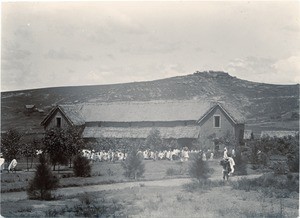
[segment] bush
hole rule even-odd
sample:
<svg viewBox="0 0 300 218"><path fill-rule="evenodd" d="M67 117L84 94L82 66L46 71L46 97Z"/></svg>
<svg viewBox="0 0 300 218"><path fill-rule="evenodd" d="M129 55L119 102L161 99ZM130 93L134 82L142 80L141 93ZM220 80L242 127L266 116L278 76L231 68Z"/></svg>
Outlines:
<svg viewBox="0 0 300 218"><path fill-rule="evenodd" d="M287 163L284 161L272 161L270 164L270 168L273 170L275 175L281 175L286 174L290 171L289 170Z"/></svg>
<svg viewBox="0 0 300 218"><path fill-rule="evenodd" d="M177 172L176 171L174 168L169 168L166 170L166 174L167 176L171 176L176 175Z"/></svg>
<svg viewBox="0 0 300 218"><path fill-rule="evenodd" d="M192 158L191 163L189 167L189 175L194 178L195 178L199 181L203 179L205 179L204 180L209 178L210 170L208 166L207 162L202 160L202 153L200 152Z"/></svg>
<svg viewBox="0 0 300 218"><path fill-rule="evenodd" d="M73 165L73 170L76 177L87 177L91 176L91 167L90 162L86 157L79 155L78 155L74 158Z"/></svg>
<svg viewBox="0 0 300 218"><path fill-rule="evenodd" d="M125 171L124 174L126 177L135 179L136 180L137 178L142 176L145 170L145 165L144 165L142 156L139 154L138 153L138 149L135 145L130 151L125 161L121 163Z"/></svg>
<svg viewBox="0 0 300 218"><path fill-rule="evenodd" d="M29 182L29 186L27 190L27 193L29 197L29 199L35 199L48 200L52 199L51 191L56 189L58 186L59 180L55 177L54 177L50 168L44 155L41 155L39 159L39 164L36 168L36 170L34 178Z"/></svg>
<svg viewBox="0 0 300 218"><path fill-rule="evenodd" d="M235 165L235 174L240 175L247 175L247 166L245 161L244 161L242 156L240 152L237 152L235 159L234 157Z"/></svg>

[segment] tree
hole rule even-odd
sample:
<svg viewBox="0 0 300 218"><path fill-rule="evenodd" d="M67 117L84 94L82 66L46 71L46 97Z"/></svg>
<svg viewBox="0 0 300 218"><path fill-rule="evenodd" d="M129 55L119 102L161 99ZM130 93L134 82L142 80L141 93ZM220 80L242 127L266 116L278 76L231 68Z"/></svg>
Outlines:
<svg viewBox="0 0 300 218"><path fill-rule="evenodd" d="M144 165L142 156L138 153L138 146L132 146L131 150L130 150L128 155L125 161L123 162L122 163L123 169L125 170L124 175L129 178L133 178L135 180L143 175L143 174L145 170L145 165Z"/></svg>
<svg viewBox="0 0 300 218"><path fill-rule="evenodd" d="M34 156L35 158L37 155L37 150L40 149L40 144L39 140L35 138L30 138L32 139L28 142L21 145L21 152L22 156L26 157L27 168L28 172L30 168L32 168ZM29 164L29 158L30 160L30 167Z"/></svg>
<svg viewBox="0 0 300 218"><path fill-rule="evenodd" d="M235 162L235 173L238 175L247 175L247 166L245 161L242 156L241 152L238 150L237 152L236 150L236 155L237 156L233 157Z"/></svg>
<svg viewBox="0 0 300 218"><path fill-rule="evenodd" d="M90 161L85 157L79 154L74 158L73 165L73 170L76 177L86 177L90 176L91 172L91 170Z"/></svg>
<svg viewBox="0 0 300 218"><path fill-rule="evenodd" d="M69 160L70 166L71 168L72 158L75 156L80 153L83 148L84 148L84 144L81 135L81 129L76 127L71 127L65 130L66 136L65 142L66 148L66 156L67 156Z"/></svg>
<svg viewBox="0 0 300 218"><path fill-rule="evenodd" d="M68 154L67 149L68 151L67 142L67 137L68 137L65 130L60 128L53 128L51 129L46 131L45 135L43 139L43 143L45 147L44 149L47 154L48 152L50 159L51 163L53 166L53 170L55 170L55 165L60 164L64 165L68 164Z"/></svg>
<svg viewBox="0 0 300 218"><path fill-rule="evenodd" d="M47 163L47 161L44 155L42 154L39 159L39 164L36 168L36 171L33 179L29 182L29 186L27 190L27 194L29 198L30 199L34 199L49 200L52 198L51 191L56 189L58 187L59 181L56 177L54 177L50 168Z"/></svg>
<svg viewBox="0 0 300 218"><path fill-rule="evenodd" d="M150 148L152 150L161 150L162 145L162 141L161 136L159 130L155 129L152 129L146 139L145 143L147 148Z"/></svg>
<svg viewBox="0 0 300 218"><path fill-rule="evenodd" d="M22 134L15 129L11 129L2 135L1 142L1 151L5 159L9 162L14 159L16 159L21 152L21 146L20 141L22 137Z"/></svg>
<svg viewBox="0 0 300 218"><path fill-rule="evenodd" d="M204 160L202 158L203 152L199 152L192 156L192 158L191 162L189 166L189 175L194 178L198 180L198 181L203 180L205 180L209 178L210 170L206 161L202 161Z"/></svg>

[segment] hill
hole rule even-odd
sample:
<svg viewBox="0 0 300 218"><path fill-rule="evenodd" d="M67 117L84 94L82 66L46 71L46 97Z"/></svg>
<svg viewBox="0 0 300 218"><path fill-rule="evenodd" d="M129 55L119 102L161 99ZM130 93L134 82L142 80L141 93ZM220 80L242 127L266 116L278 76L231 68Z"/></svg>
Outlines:
<svg viewBox="0 0 300 218"><path fill-rule="evenodd" d="M246 119L247 128L253 129L257 132L263 129L277 129L294 130L299 128L299 84L295 85L277 85L251 82L233 77L227 73L210 71L211 72L197 72L193 74L146 82L137 82L121 84L88 86L61 87L5 92L1 92L1 125L2 131L12 128L16 128L22 131L26 131L33 132L42 130L40 123L47 112L56 104L67 104L92 102L133 101L164 100L174 100L203 99L213 101L219 101L231 104L243 113ZM24 105L35 105L39 111L27 112Z"/></svg>

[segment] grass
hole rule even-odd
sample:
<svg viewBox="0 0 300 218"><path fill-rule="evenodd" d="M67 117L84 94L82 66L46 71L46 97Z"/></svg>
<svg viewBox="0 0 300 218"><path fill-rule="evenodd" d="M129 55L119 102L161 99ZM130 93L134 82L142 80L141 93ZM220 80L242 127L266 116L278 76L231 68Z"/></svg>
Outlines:
<svg viewBox="0 0 300 218"><path fill-rule="evenodd" d="M92 176L84 178L74 177L72 170L67 167L60 167L61 169L58 173L58 171L53 172L55 176L60 177L60 187L74 187L92 185L108 184L132 181L123 175L123 169L120 162L110 163L112 162L96 162L92 164ZM169 178L188 177L187 173L185 173L187 168L187 163L179 163L179 162L163 160L163 161L150 161L145 161L145 171L144 176L141 180L159 180ZM25 191L29 181L33 177L34 173L33 171L20 171L16 173L7 173L5 172L1 174L1 192L3 193L8 192ZM177 172L173 175L171 175L166 177L166 172L168 169L172 169Z"/></svg>
<svg viewBox="0 0 300 218"><path fill-rule="evenodd" d="M213 181L209 179L205 180L204 179L202 180L194 180L193 182L186 184L183 186L184 188L187 192L191 192L207 190L211 190L213 188L217 187L221 187L227 184L225 181L221 180L215 180Z"/></svg>
<svg viewBox="0 0 300 218"><path fill-rule="evenodd" d="M294 197L289 190L284 198L281 196L275 196L263 193L262 188L271 193L276 192L286 186L290 186L295 183L299 185L299 178L298 174L287 175L276 177L268 174L253 180L249 180L245 178L237 181L222 181L220 172L216 170L212 180L194 181L183 186L158 185L152 186L141 182L136 186L115 190L99 191L88 193L79 194L75 192L73 195L66 196L62 195L51 201L22 200L7 202L1 202L2 210L1 214L5 217L18 217L22 216L33 217L69 217L84 216L91 217L95 216L106 217L279 217L282 215L286 217L297 217L299 205L298 192L294 191L295 187L290 190L296 193ZM61 177L61 184L67 186L84 186L88 184L101 183L103 184L128 181L122 174L122 169L119 163L94 163L92 171L95 174L100 173L104 176L96 176L85 178L70 177L66 178ZM182 163L167 161L145 161L146 165L146 174L143 180L155 180L159 179L163 183L168 181L164 178L176 177L176 175L166 177L166 172L171 168L178 171L188 166L187 163ZM1 174L8 177L1 179L10 181L6 186L13 186L15 183L24 184L33 172L22 172L14 174ZM218 161L208 163L216 169L219 169ZM61 174L55 173L55 175L62 175L70 171L65 171ZM275 186L274 190L269 186ZM181 177L186 175L178 175Z"/></svg>
<svg viewBox="0 0 300 218"><path fill-rule="evenodd" d="M299 193L299 174L278 175L274 175L274 173L267 173L269 174L265 174L260 177L255 179L251 179L241 178L240 180L236 181L230 182L232 187L239 190L244 190L248 192L252 190L258 190L262 192L266 195L271 197L286 198L290 197L291 193Z"/></svg>

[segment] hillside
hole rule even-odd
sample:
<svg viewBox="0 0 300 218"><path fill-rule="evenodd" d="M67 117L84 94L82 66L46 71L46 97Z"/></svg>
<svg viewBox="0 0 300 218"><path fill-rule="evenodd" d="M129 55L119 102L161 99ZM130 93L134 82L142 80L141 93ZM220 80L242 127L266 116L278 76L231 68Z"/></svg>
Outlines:
<svg viewBox="0 0 300 218"><path fill-rule="evenodd" d="M1 93L1 125L2 131L12 128L16 128L22 131L41 131L40 122L53 105L58 104L63 104L93 102L130 101L169 100L200 99L230 103L245 115L248 127L257 129L261 128L282 129L298 129L299 125L299 85L277 85L257 83L239 79L223 72L197 72L191 75L174 77L165 79L146 82L138 82L121 84L90 86L62 87L6 92ZM34 105L40 110L44 111L28 113L25 109L25 105Z"/></svg>

